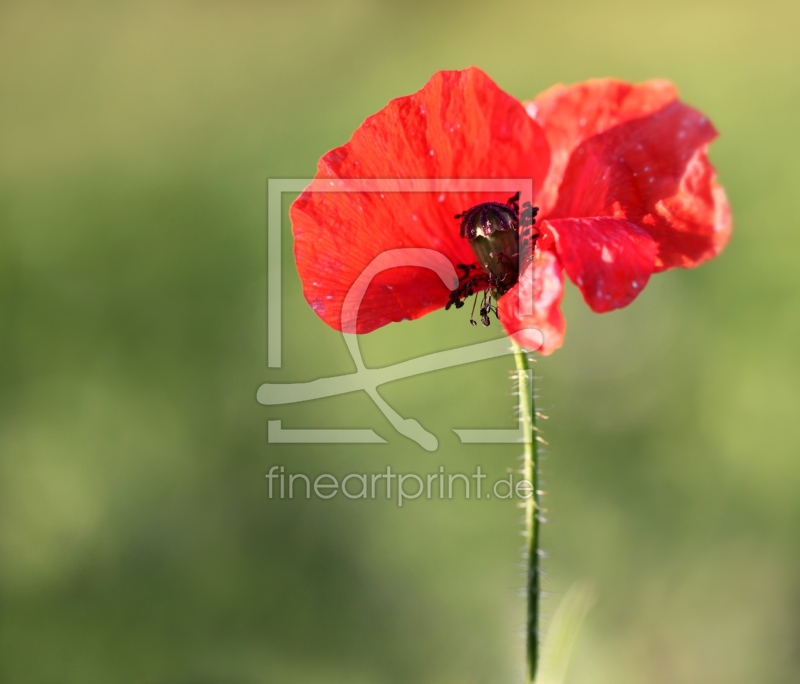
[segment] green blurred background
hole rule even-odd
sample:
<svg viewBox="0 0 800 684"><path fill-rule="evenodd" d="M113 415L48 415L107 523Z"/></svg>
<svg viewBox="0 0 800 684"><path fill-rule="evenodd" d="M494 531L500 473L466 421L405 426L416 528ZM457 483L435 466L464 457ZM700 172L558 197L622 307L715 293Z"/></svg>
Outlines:
<svg viewBox="0 0 800 684"><path fill-rule="evenodd" d="M545 526L547 616L573 581L592 580L600 597L581 634L568 678L569 684L800 682L800 281L797 220L800 5L796 2L687 1L384 3L372 0L303 3L199 2L102 4L2 2L0 12L0 683L161 683L491 684L520 681L523 661L519 510L509 501L426 502L269 500L264 475L273 464L306 473L396 470L405 472L472 471L478 463L495 478L517 465L518 447L461 446L451 428L513 426L508 358L400 381L382 391L402 415L419 419L441 439L434 455L396 434L365 394L285 407L262 407L254 399L259 383L304 380L353 370L343 341L306 307L293 269L289 222L284 220L284 366L274 371L266 365L266 179L310 176L320 155L345 141L360 122L392 98L419 89L435 70L479 65L510 93L525 99L553 84L609 75L631 80L669 77L722 131L712 155L734 207L735 237L721 258L697 270L659 274L631 308L604 316L591 314L571 287L564 303L569 326L565 348L537 364L549 449L544 466L552 524ZM362 340L367 364L381 365L499 334L499 328L475 332L461 315L439 312L417 322L392 325ZM383 446L268 445L265 434L269 418L289 427L372 427L390 442Z"/></svg>

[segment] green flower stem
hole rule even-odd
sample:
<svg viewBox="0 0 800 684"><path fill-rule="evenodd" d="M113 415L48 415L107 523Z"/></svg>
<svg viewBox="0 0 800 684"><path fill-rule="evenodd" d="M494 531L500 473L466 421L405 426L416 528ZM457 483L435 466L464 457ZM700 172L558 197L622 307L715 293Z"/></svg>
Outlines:
<svg viewBox="0 0 800 684"><path fill-rule="evenodd" d="M539 554L538 550L539 536L539 503L537 458L538 454L533 393L533 378L528 359L527 353L512 340L520 390L520 409L526 438L524 452L523 477L530 483L532 490L531 496L525 502L526 552L527 560L527 620L526 641L528 680L530 684L535 683L538 659L538 625L540 582Z"/></svg>

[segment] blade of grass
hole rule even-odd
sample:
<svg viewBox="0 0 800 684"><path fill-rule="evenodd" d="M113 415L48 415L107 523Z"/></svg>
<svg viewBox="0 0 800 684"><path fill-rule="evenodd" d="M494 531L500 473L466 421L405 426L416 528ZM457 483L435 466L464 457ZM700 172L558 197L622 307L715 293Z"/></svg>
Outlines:
<svg viewBox="0 0 800 684"><path fill-rule="evenodd" d="M582 625L589 611L596 601L596 591L589 582L579 582L572 585L563 597L554 614L543 645L538 675L534 684L564 684L572 652Z"/></svg>

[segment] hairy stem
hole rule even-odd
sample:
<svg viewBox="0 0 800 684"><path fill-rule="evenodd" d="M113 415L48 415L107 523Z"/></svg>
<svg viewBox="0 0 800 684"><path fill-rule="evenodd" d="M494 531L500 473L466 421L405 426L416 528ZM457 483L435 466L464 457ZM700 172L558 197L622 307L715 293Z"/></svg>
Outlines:
<svg viewBox="0 0 800 684"><path fill-rule="evenodd" d="M540 584L539 554L538 550L539 532L539 504L537 458L537 441L535 431L535 411L533 395L533 375L529 365L528 354L512 340L520 390L520 406L523 424L526 437L524 455L523 477L531 484L532 493L525 503L526 553L527 561L527 618L526 641L528 680L531 684L535 682L538 658L538 623Z"/></svg>

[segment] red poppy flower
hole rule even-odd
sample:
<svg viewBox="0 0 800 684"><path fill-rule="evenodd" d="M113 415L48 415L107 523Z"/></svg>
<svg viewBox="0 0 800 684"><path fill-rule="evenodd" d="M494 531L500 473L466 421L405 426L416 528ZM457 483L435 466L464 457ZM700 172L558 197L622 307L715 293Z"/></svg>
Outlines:
<svg viewBox="0 0 800 684"><path fill-rule="evenodd" d="M706 154L717 132L699 111L680 102L672 85L661 80L634 85L608 79L552 88L525 105L502 91L479 69L439 72L416 94L395 99L357 128L350 141L321 158L316 178L335 185L337 179L433 179L437 178L532 179L538 236L532 258L507 287L497 288L499 321L524 346L539 347L541 340L527 331L535 327L545 336L540 352L547 354L562 345L565 322L560 310L564 270L594 311L604 312L628 305L643 289L652 274L673 267L693 267L717 255L730 237L731 221L728 203ZM485 202L507 203L509 193L317 192L313 183L291 206L297 265L307 300L324 322L341 331L344 300L352 285L378 255L400 247L435 249L455 266L476 264L476 257L455 216ZM354 328L362 334L394 321L416 318L453 302L453 293L432 269L404 265L383 271L372 279L362 298ZM519 298L533 296L532 316L518 316ZM495 285L490 278L476 281L468 292Z"/></svg>

